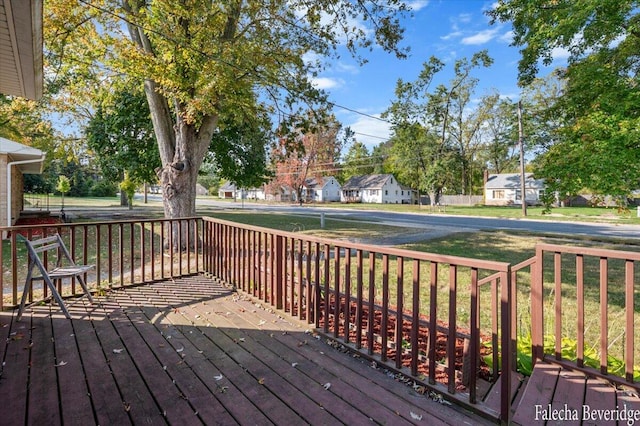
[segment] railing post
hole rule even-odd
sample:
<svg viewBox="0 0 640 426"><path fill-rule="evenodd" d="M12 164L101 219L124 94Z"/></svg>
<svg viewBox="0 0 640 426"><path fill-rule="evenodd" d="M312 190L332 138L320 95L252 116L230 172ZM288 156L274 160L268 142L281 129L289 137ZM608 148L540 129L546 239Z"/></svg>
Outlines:
<svg viewBox="0 0 640 426"><path fill-rule="evenodd" d="M284 244L283 239L285 238L281 235L275 235L275 257L274 261L275 265L275 305L276 309L283 309L283 292L285 283L284 282L283 269L284 263L286 260L286 255L284 252Z"/></svg>
<svg viewBox="0 0 640 426"><path fill-rule="evenodd" d="M512 288L510 283L511 275L511 266L509 266L505 272L501 273L500 282L501 301L500 304L501 326L501 359L502 363L501 368L501 396L500 419L503 424L509 424L511 409L511 376L513 373L511 365L511 326L512 322L511 315L512 311L510 306L513 302Z"/></svg>
<svg viewBox="0 0 640 426"><path fill-rule="evenodd" d="M543 320L543 285L544 277L543 258L544 252L541 247L536 247L536 260L531 268L532 272L531 287L531 326L532 348L532 362L534 366L538 360L542 360L544 355L543 340L544 331Z"/></svg>

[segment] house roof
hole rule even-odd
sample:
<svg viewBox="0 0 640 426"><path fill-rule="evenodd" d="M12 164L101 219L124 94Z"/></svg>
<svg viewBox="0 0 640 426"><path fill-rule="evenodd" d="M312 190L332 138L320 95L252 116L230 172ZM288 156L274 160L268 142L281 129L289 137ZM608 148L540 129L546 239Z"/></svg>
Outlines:
<svg viewBox="0 0 640 426"><path fill-rule="evenodd" d="M388 180L394 176L390 174L372 174L368 175L353 176L346 182L342 186L342 190L359 189L381 189Z"/></svg>
<svg viewBox="0 0 640 426"><path fill-rule="evenodd" d="M0 137L0 155L5 154L9 156L10 162L33 161L33 163L29 163L16 165L24 174L38 174L42 173L43 163L45 156L41 150L24 145L4 138ZM36 160L41 160L38 162L34 161Z"/></svg>
<svg viewBox="0 0 640 426"><path fill-rule="evenodd" d="M323 188L329 181L332 177L333 176L327 176L323 177L319 177L307 178L305 181L305 187L309 189Z"/></svg>
<svg viewBox="0 0 640 426"><path fill-rule="evenodd" d="M1 0L0 5L0 93L31 99L38 99L42 96L43 86L43 32L42 28L43 10L42 0Z"/></svg>
<svg viewBox="0 0 640 426"><path fill-rule="evenodd" d="M234 183L227 181L219 187L219 190L226 191L234 191L236 190L236 186Z"/></svg>
<svg viewBox="0 0 640 426"><path fill-rule="evenodd" d="M489 175L488 179L485 185L485 189L519 189L521 185L520 173L510 173L508 174L495 174ZM525 173L525 185L527 188L542 189L545 187L543 179L534 179L532 173Z"/></svg>

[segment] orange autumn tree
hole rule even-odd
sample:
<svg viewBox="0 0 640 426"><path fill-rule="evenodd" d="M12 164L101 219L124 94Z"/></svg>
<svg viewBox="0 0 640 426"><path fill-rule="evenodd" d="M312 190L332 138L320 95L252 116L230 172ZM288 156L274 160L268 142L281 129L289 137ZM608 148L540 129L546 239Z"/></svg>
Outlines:
<svg viewBox="0 0 640 426"><path fill-rule="evenodd" d="M306 183L308 179L335 175L339 171L341 151L352 136L350 129L344 129L333 115L329 115L317 124L306 129L297 129L284 136L281 136L272 148L271 156L275 178L268 184L268 189L273 193L279 193L283 187L291 191L291 201L296 201L301 204L310 195L305 193Z"/></svg>

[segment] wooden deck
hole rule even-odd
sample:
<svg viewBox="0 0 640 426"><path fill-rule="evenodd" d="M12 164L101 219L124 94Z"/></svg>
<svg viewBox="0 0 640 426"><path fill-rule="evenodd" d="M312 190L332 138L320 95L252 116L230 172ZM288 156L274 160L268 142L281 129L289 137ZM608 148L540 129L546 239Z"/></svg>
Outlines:
<svg viewBox="0 0 640 426"><path fill-rule="evenodd" d="M3 406L0 425L43 424L51 425L200 424L350 424L452 424L484 424L489 422L459 408L437 402L370 365L362 359L336 350L300 323L290 320L207 278L197 276L189 278L118 290L96 297L100 304L88 305L86 299L74 299L68 305L72 320L66 320L57 305L42 304L28 308L21 322L15 322L15 312L0 312L0 338L7 343L1 346L2 370L0 385Z"/></svg>
<svg viewBox="0 0 640 426"><path fill-rule="evenodd" d="M583 373L562 368L557 365L542 362L535 365L533 373L527 383L519 400L514 407L513 423L519 425L617 425L638 424L640 420L640 399L635 391L618 389L609 383L600 379L587 377ZM629 423L628 417L631 413L633 420ZM621 418L624 411L625 417Z"/></svg>

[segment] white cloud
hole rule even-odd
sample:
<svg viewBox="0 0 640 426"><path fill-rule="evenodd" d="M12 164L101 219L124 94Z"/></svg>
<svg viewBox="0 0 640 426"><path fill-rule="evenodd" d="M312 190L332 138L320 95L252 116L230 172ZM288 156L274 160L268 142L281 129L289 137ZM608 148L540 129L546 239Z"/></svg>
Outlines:
<svg viewBox="0 0 640 426"><path fill-rule="evenodd" d="M461 23L468 23L472 21L472 15L468 13L465 13L458 15L458 22Z"/></svg>
<svg viewBox="0 0 640 426"><path fill-rule="evenodd" d="M323 58L322 56L314 52L306 52L302 57L303 62L307 64L317 63L317 62L322 60Z"/></svg>
<svg viewBox="0 0 640 426"><path fill-rule="evenodd" d="M358 141L366 145L370 152L375 146L376 146L385 141L388 140L391 134L390 123L372 117L380 117L380 114L372 114L371 118L370 116L359 115L353 123L347 124L353 132L355 132L354 138Z"/></svg>
<svg viewBox="0 0 640 426"><path fill-rule="evenodd" d="M514 32L510 30L498 37L498 40L501 42L508 43L506 44L511 44L513 40Z"/></svg>
<svg viewBox="0 0 640 426"><path fill-rule="evenodd" d="M449 40L453 38L457 38L462 36L464 32L460 31L454 31L450 33L440 37L441 40Z"/></svg>
<svg viewBox="0 0 640 426"><path fill-rule="evenodd" d="M335 88L342 86L344 83L344 81L340 79L336 79L325 77L316 77L311 80L313 86L318 89L323 90Z"/></svg>
<svg viewBox="0 0 640 426"><path fill-rule="evenodd" d="M358 74L360 71L360 67L340 61L335 65L334 69L336 72L340 72L352 74Z"/></svg>
<svg viewBox="0 0 640 426"><path fill-rule="evenodd" d="M415 0L413 1L407 2L407 4L413 12L414 11L418 11L428 6L429 2L428 0Z"/></svg>
<svg viewBox="0 0 640 426"><path fill-rule="evenodd" d="M569 50L563 47L556 47L552 49L551 55L553 59L553 61L564 61L569 58L571 54Z"/></svg>
<svg viewBox="0 0 640 426"><path fill-rule="evenodd" d="M461 40L462 43L466 45L478 45L485 44L495 38L498 32L497 27L496 29L484 30L477 33L471 36L466 37Z"/></svg>

